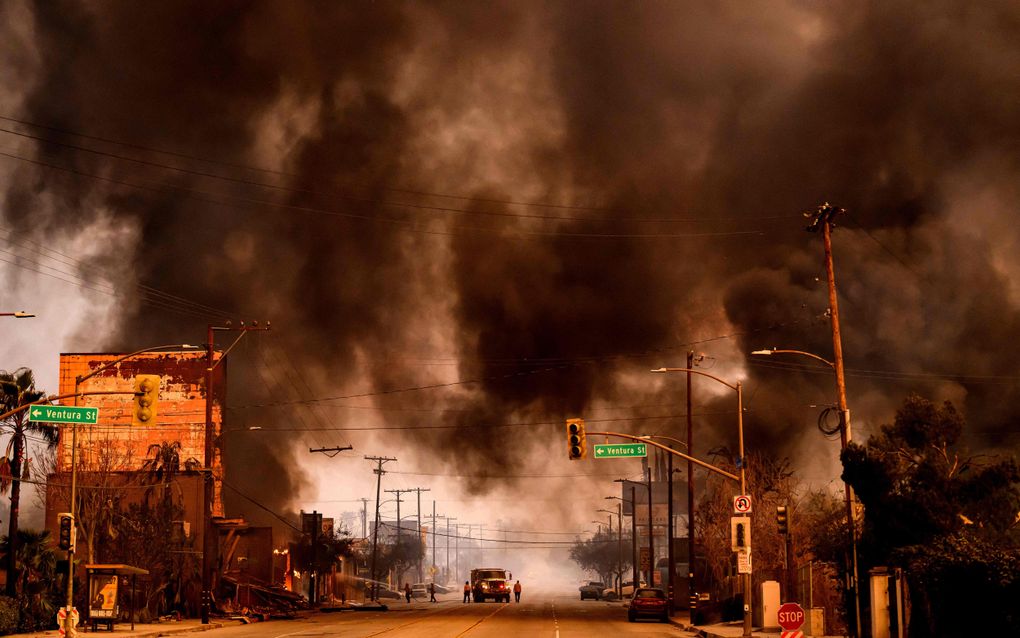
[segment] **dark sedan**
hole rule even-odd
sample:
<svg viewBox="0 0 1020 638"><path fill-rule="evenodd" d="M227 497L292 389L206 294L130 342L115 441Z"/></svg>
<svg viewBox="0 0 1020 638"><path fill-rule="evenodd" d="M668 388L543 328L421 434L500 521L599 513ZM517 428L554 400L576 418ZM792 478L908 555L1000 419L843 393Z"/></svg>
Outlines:
<svg viewBox="0 0 1020 638"><path fill-rule="evenodd" d="M580 599L584 600L587 598L592 598L599 601L606 586L602 582L590 581L585 585L580 587Z"/></svg>
<svg viewBox="0 0 1020 638"><path fill-rule="evenodd" d="M640 617L653 617L663 622L668 622L668 602L664 590L656 588L639 588L634 594L630 602L628 612L628 620L633 623Z"/></svg>

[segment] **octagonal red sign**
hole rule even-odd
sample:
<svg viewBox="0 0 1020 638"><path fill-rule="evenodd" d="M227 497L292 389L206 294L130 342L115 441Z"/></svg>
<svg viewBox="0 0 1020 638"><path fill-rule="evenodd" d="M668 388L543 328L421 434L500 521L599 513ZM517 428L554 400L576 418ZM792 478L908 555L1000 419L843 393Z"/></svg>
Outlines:
<svg viewBox="0 0 1020 638"><path fill-rule="evenodd" d="M796 603L785 603L778 609L778 622L782 629L789 631L799 629L805 620L805 615L804 611L800 605Z"/></svg>

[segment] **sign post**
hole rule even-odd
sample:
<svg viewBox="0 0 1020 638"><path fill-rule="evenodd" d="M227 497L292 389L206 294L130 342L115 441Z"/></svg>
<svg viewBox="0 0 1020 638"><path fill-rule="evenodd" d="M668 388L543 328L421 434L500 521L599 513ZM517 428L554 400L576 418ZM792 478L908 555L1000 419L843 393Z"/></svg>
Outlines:
<svg viewBox="0 0 1020 638"><path fill-rule="evenodd" d="M71 617L71 628L69 634L65 629L67 615L67 611L66 607L59 608L57 614L58 628L58 635L62 638L66 636L69 638L77 635L77 631L73 628L79 624L79 613L77 608L72 608Z"/></svg>
<svg viewBox="0 0 1020 638"><path fill-rule="evenodd" d="M805 620L805 614L803 609L799 604L789 602L780 606L777 614L779 624L783 630L780 638L803 638L804 634L800 629Z"/></svg>

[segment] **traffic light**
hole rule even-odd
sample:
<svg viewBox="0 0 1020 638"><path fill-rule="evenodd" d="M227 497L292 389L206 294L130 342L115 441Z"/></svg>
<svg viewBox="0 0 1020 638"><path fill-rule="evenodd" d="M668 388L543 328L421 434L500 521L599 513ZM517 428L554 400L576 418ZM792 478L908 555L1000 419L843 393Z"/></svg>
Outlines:
<svg viewBox="0 0 1020 638"><path fill-rule="evenodd" d="M70 513L60 513L58 516L59 527L58 532L58 548L65 551L73 550L75 543L74 516Z"/></svg>
<svg viewBox="0 0 1020 638"><path fill-rule="evenodd" d="M566 423L567 436L568 456L569 460L576 460L586 458L586 440L584 420L579 417L574 419L568 419Z"/></svg>
<svg viewBox="0 0 1020 638"><path fill-rule="evenodd" d="M751 518L746 516L735 516L731 518L731 549L735 552L751 548Z"/></svg>
<svg viewBox="0 0 1020 638"><path fill-rule="evenodd" d="M788 524L788 512L786 506L777 506L776 511L776 519L779 533L784 535L789 533Z"/></svg>
<svg viewBox="0 0 1020 638"><path fill-rule="evenodd" d="M157 403L160 379L160 375L136 375L135 380L134 394L133 425L155 425L157 413Z"/></svg>

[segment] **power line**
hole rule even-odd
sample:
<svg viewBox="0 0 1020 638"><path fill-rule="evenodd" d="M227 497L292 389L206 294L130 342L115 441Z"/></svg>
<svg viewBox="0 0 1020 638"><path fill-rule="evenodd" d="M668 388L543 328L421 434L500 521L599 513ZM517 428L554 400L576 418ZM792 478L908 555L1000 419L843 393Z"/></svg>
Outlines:
<svg viewBox="0 0 1020 638"><path fill-rule="evenodd" d="M98 150L32 134L0 127L1 132L40 142L129 162L210 178L296 193L346 198L356 201L392 206L418 208L437 211L537 219L594 222L700 223L714 221L734 221L743 223L768 219L789 219L797 216L788 214L767 216L734 216L722 218L600 218L521 214L421 205L403 202L391 202L370 198L357 198L334 192L325 192L297 188L188 169ZM133 144L126 142L79 133L0 115L0 119L25 125L92 140L205 163L258 172L289 178L299 178L299 175L258 167L223 162L186 154ZM458 200L478 203L598 212L622 212L613 208L563 204L440 193L413 189L357 185L358 188L369 188L414 195Z"/></svg>
<svg viewBox="0 0 1020 638"><path fill-rule="evenodd" d="M733 237L766 234L762 229L749 229L733 231L676 233L611 233L529 230L517 228L473 226L449 226L449 231L433 230L421 227L421 219L400 219L353 213L319 207L284 203L249 197L207 193L196 189L175 185L159 184L155 187L100 175L6 152L0 152L0 156L31 164L96 180L176 197L185 196L208 203L247 209L251 204L296 212L323 215L354 220L403 226L410 232L427 235L454 236L467 236L473 234L488 234L503 239L517 240L539 237L553 237L571 239L694 239L714 237Z"/></svg>

